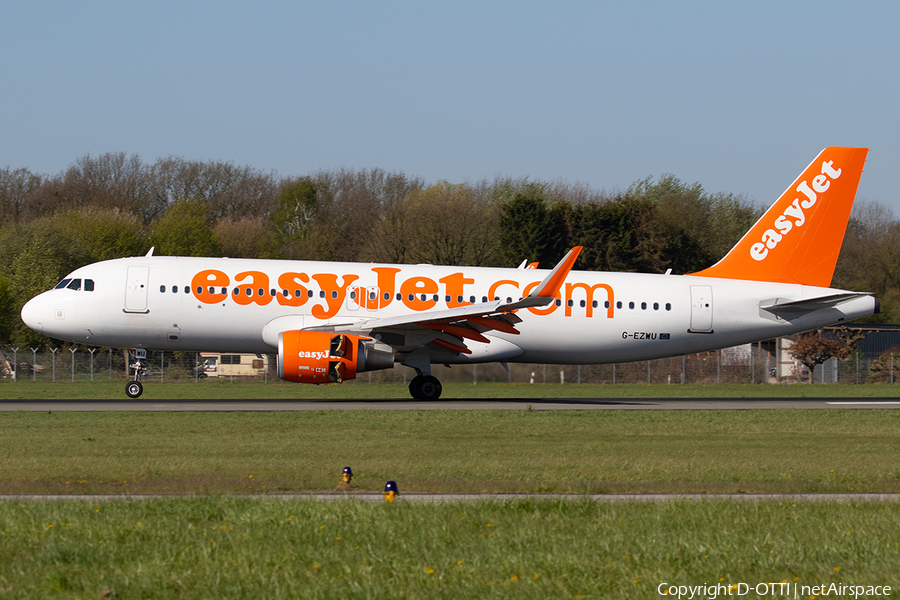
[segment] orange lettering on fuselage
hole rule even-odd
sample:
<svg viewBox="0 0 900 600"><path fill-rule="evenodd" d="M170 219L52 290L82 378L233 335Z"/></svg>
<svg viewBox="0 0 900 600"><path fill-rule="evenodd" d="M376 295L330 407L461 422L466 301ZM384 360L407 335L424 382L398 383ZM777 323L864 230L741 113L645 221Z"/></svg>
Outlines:
<svg viewBox="0 0 900 600"><path fill-rule="evenodd" d="M234 285L230 292L231 298L239 305L269 305L274 297L281 306L298 307L306 304L312 296L310 290L316 287L308 285L312 279L319 285L321 302L311 308L311 315L317 319L324 320L335 316L341 309L350 288L354 289L356 295L352 302L371 310L387 308L394 300L398 284L397 278L403 269L395 267L374 267L370 270L377 276L376 285L370 288L353 286L361 277L355 274L336 275L332 273L308 274L300 272L286 272L277 276L278 289L269 289L270 276L260 271L244 271L234 276L234 284L225 272L213 269L204 270L195 274L191 281L191 292L201 303L214 304L225 301L229 296L229 286ZM412 311L421 312L435 308L442 301L449 309L473 304L466 299L466 285L475 285L475 280L458 271L437 280L422 276L415 276L399 282L399 295L403 304ZM606 292L606 318L614 318L615 296L612 286L602 283L592 284L577 282L565 284L564 295L559 292L549 306L527 308L531 313L540 316L551 315L565 301L564 317L573 317L574 295L580 295L576 290L584 291L585 316L589 318L593 316L595 290L601 289ZM524 285L513 279L501 279L490 284L487 294L488 302L502 295L511 299L510 289L503 290L504 286L515 288L517 298L525 297L541 282L535 281ZM442 284L446 296L442 299L438 296Z"/></svg>
<svg viewBox="0 0 900 600"><path fill-rule="evenodd" d="M464 286L467 284L474 284L475 280L471 278L466 278L463 273L455 273L437 280L441 283L445 285L445 294L451 298L447 304L448 308L452 308L471 305L472 303L465 300L465 293Z"/></svg>
<svg viewBox="0 0 900 600"><path fill-rule="evenodd" d="M327 319L337 314L344 301L349 285L360 278L356 275L344 275L342 279L343 284L339 286L337 282L338 276L334 274L316 274L311 277L319 283L321 290L325 292L325 296L326 306L317 305L312 308L311 313L315 318L322 319Z"/></svg>
<svg viewBox="0 0 900 600"><path fill-rule="evenodd" d="M277 295L277 300L280 305L287 306L296 307L304 305L308 300L308 289L302 283L309 283L310 279L308 275L304 273L292 272L287 272L279 275L278 282L282 292Z"/></svg>
<svg viewBox="0 0 900 600"><path fill-rule="evenodd" d="M265 273L258 271L247 271L235 275L235 282L239 283L249 278L249 282L234 288L232 295L235 302L240 305L248 305L253 303L264 306L270 303L272 299L269 290L269 278Z"/></svg>
<svg viewBox="0 0 900 600"><path fill-rule="evenodd" d="M557 308L557 303L560 299L558 293L554 300L547 308L529 307L526 309L535 315L544 316L553 313ZM542 282L532 282L525 287L522 292L523 297L527 297L530 292Z"/></svg>
<svg viewBox="0 0 900 600"><path fill-rule="evenodd" d="M218 270L205 270L196 274L192 279L191 286L191 290L195 297L200 301L207 304L213 304L224 301L228 295L227 291L230 284L230 280L226 274Z"/></svg>
<svg viewBox="0 0 900 600"><path fill-rule="evenodd" d="M568 283L565 284L566 294L566 301L565 316L572 316L572 308L568 302L573 299L572 293L574 289L579 288L584 289L586 296L586 315L589 319L593 314L593 294L595 289L600 288L606 291L608 307L607 310L607 318L614 318L614 293L612 287L606 284L596 284L592 286L581 282L572 284Z"/></svg>
<svg viewBox="0 0 900 600"><path fill-rule="evenodd" d="M439 291L438 284L433 280L426 277L412 277L401 284L400 290L402 297L402 301L409 309L417 311L424 311L433 308L437 303L432 297Z"/></svg>
<svg viewBox="0 0 900 600"><path fill-rule="evenodd" d="M491 301L495 299L497 290L500 286L507 285L513 285L518 291L518 282L511 280L499 280L492 284L489 289L488 296L488 300Z"/></svg>
<svg viewBox="0 0 900 600"><path fill-rule="evenodd" d="M365 303L360 303L358 297L357 301L362 306L371 310L385 308L391 304L394 296L396 276L401 270L400 268L390 267L377 267L370 269L377 274L377 279L376 286L378 290L376 297L374 300L366 295L367 299Z"/></svg>

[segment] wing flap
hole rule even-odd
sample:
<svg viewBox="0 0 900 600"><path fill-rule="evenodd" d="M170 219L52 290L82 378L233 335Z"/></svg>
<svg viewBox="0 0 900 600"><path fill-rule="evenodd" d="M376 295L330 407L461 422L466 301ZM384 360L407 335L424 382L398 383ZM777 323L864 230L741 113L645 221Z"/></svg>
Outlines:
<svg viewBox="0 0 900 600"><path fill-rule="evenodd" d="M457 353L470 353L465 340L490 344L491 339L481 334L487 331L494 331L514 335L521 333L514 326L523 320L513 312L520 309L547 305L555 301L582 248L578 246L572 248L536 288L527 296L517 301L508 303L501 300L497 300L442 310L402 315L393 317L358 320L349 323L307 328L315 330L326 330L375 337L381 332L384 342L394 346L418 347L432 343ZM402 343L388 340L395 335ZM448 336L457 343L449 341Z"/></svg>

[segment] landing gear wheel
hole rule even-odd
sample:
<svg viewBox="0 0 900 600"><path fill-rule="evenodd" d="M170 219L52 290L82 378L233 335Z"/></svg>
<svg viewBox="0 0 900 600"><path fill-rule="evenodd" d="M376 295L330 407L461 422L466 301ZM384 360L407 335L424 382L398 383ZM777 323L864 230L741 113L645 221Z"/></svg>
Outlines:
<svg viewBox="0 0 900 600"><path fill-rule="evenodd" d="M126 384L125 392L127 396L131 398L135 398L140 397L143 391L143 387L141 383L137 381L131 381Z"/></svg>
<svg viewBox="0 0 900 600"><path fill-rule="evenodd" d="M426 401L434 401L440 398L442 391L442 386L440 382L436 377L430 376L417 376L410 382L409 389L413 398Z"/></svg>

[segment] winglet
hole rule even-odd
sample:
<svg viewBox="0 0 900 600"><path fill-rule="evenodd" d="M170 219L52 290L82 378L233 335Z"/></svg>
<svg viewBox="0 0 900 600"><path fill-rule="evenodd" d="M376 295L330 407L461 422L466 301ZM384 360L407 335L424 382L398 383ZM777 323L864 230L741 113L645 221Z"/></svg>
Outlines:
<svg viewBox="0 0 900 600"><path fill-rule="evenodd" d="M868 150L867 148L840 147L827 147L818 156L723 259L711 267L689 275L696 276L812 285L827 287L831 282Z"/></svg>
<svg viewBox="0 0 900 600"><path fill-rule="evenodd" d="M579 246L572 248L536 288L526 297L516 302L500 305L497 310L501 312L510 312L523 308L545 306L554 301L583 247Z"/></svg>
<svg viewBox="0 0 900 600"><path fill-rule="evenodd" d="M577 246L572 248L560 262L554 268L541 283L528 297L555 297L558 293L562 285L572 268L583 246Z"/></svg>

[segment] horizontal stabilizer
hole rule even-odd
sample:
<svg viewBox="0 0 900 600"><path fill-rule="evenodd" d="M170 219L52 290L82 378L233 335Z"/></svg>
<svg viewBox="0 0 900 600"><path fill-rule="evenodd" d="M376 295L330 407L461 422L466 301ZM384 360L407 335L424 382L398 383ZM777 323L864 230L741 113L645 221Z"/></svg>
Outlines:
<svg viewBox="0 0 900 600"><path fill-rule="evenodd" d="M768 305L760 305L760 309L767 311L778 316L783 316L787 318L793 318L819 310L835 307L843 303L859 298L868 296L871 294L858 292L847 292L838 294L803 300L796 301L780 302Z"/></svg>

